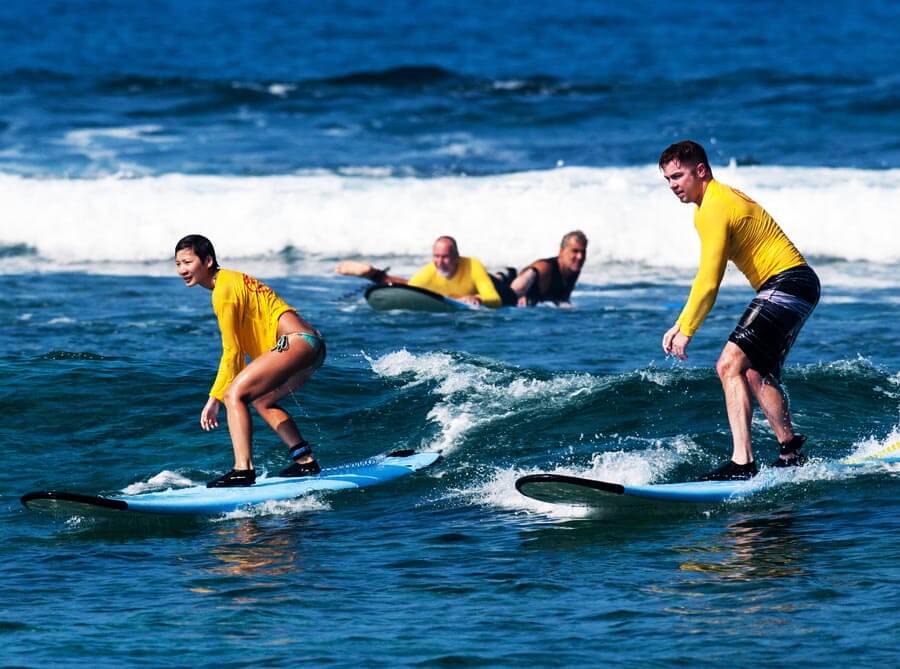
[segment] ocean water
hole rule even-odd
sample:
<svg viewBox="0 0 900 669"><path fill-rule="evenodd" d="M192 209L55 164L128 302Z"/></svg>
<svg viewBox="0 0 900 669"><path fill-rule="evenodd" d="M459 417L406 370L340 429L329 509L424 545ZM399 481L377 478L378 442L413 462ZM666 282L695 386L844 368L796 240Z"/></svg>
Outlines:
<svg viewBox="0 0 900 669"><path fill-rule="evenodd" d="M8 3L0 7L0 390L0 435L8 460L0 472L0 665L5 666L473 666L742 666L773 664L891 666L896 663L900 487L897 467L840 470L833 460L873 452L900 439L900 351L897 347L900 184L900 107L896 3L717 3L698 11L646 2L462 5L446 2L189 2L138 4L113 1ZM730 439L714 360L753 291L733 268L685 363L664 357L659 342L686 299L699 251L688 208L669 194L655 164L661 148L687 136L707 145L717 178L750 194L771 212L823 278L823 299L795 345L784 374L798 429L810 437L812 464L794 472L762 471L758 494L741 503L638 511L547 506L517 494L513 481L525 473L552 471L630 483L677 481L698 476L728 457ZM231 466L228 431L201 432L197 423L221 350L207 290L184 288L171 263L174 241L196 231L213 239L223 265L262 277L326 335L328 362L288 405L326 467L403 447L442 452L440 464L389 486L320 496L202 519L46 517L21 508L19 495L40 488L112 494L200 484ZM407 275L427 261L430 243L439 233L456 235L462 250L497 269L553 254L562 234L578 227L590 237L588 260L570 310L545 308L440 314L376 313L362 299L362 282L332 274L340 258L369 259ZM271 473L285 465L285 450L260 423L254 437L256 467ZM775 441L758 411L752 433L759 461L774 458Z"/></svg>

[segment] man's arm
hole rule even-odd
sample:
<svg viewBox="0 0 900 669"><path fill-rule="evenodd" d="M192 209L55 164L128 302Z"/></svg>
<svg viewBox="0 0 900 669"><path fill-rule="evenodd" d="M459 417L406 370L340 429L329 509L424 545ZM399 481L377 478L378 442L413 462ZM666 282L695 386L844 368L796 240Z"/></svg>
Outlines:
<svg viewBox="0 0 900 669"><path fill-rule="evenodd" d="M515 293L518 299L518 306L527 306L527 295L536 281L540 283L545 281L545 278L548 274L548 264L542 260L537 260L522 270L510 285L511 290Z"/></svg>
<svg viewBox="0 0 900 669"><path fill-rule="evenodd" d="M682 360L688 357L686 351L691 339L706 317L714 304L727 262L728 225L727 221L698 219L696 226L701 240L701 253L700 264L687 302L675 324L662 337L662 347L665 353L674 355Z"/></svg>
<svg viewBox="0 0 900 669"><path fill-rule="evenodd" d="M407 280L404 278L387 274L387 269L384 270L376 268L371 264L348 260L339 262L334 271L340 275L355 276L367 279L377 284L406 284Z"/></svg>
<svg viewBox="0 0 900 669"><path fill-rule="evenodd" d="M475 284L477 295L481 303L488 307L495 308L502 306L502 302L501 298L482 263L475 258L471 258L471 277Z"/></svg>
<svg viewBox="0 0 900 669"><path fill-rule="evenodd" d="M723 277L727 262L728 227L727 221L698 219L697 228L701 243L701 254L699 267L687 302L676 322L679 326L681 332L689 337L693 336L705 319L715 302L720 284Z"/></svg>

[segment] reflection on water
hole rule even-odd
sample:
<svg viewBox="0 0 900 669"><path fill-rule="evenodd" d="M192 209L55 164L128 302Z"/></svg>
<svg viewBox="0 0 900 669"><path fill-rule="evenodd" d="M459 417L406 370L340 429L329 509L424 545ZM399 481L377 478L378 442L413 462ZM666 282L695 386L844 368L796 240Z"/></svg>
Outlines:
<svg viewBox="0 0 900 669"><path fill-rule="evenodd" d="M221 563L207 569L211 574L233 576L274 576L304 569L299 559L294 534L290 532L278 532L263 529L255 519L248 519L243 522L228 525L218 528L215 535L219 542L209 552Z"/></svg>
<svg viewBox="0 0 900 669"><path fill-rule="evenodd" d="M699 545L683 547L675 547L675 551L691 556L679 565L682 571L699 573L724 581L743 581L764 578L788 578L803 575L808 549L794 528L795 519L792 513L786 512L770 516L744 518L729 524L715 540Z"/></svg>

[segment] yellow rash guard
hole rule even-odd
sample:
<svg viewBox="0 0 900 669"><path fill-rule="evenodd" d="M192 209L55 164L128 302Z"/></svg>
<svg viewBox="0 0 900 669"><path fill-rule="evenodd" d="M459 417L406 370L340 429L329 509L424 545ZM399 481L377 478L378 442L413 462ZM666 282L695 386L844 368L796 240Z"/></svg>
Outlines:
<svg viewBox="0 0 900 669"><path fill-rule="evenodd" d="M221 401L227 388L235 377L246 365L245 358L248 354L252 360L272 348L276 342L278 320L283 313L294 310L281 299L271 288L254 278L243 273L226 269L218 269L212 294L212 305L218 321L222 342L222 355L217 375L209 395Z"/></svg>
<svg viewBox="0 0 900 669"><path fill-rule="evenodd" d="M713 180L707 186L701 205L695 212L694 224L701 241L700 263L688 300L677 321L680 331L691 337L701 325L714 303L728 260L732 261L756 290L772 276L788 269L806 264L804 258L769 214L758 204L737 190Z"/></svg>
<svg viewBox="0 0 900 669"><path fill-rule="evenodd" d="M496 308L501 306L501 299L481 262L475 258L467 257L460 257L458 267L452 278L448 279L438 273L434 264L430 263L419 271L407 284L426 289L444 296L453 297L458 297L477 294L485 306Z"/></svg>

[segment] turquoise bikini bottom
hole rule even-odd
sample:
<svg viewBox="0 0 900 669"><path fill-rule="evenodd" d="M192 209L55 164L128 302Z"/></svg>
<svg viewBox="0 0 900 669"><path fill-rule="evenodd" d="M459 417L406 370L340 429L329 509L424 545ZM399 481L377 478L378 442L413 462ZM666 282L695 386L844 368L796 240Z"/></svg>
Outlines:
<svg viewBox="0 0 900 669"><path fill-rule="evenodd" d="M315 370L321 367L324 363L326 356L326 344L324 339L319 333L299 332L285 334L278 338L276 345L271 351L282 352L289 349L290 345L289 337L294 336L302 338L313 350L316 354L316 359L310 368Z"/></svg>

